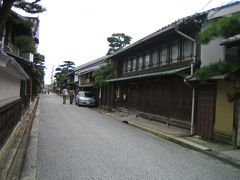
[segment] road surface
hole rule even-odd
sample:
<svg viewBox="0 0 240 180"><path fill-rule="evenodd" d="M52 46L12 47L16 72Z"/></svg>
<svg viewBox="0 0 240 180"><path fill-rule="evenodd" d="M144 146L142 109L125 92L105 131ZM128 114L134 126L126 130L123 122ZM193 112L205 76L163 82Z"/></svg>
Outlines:
<svg viewBox="0 0 240 180"><path fill-rule="evenodd" d="M54 94L47 94L40 97L39 133L36 164L37 176L38 180L99 180L149 180L170 179L187 180L200 179L223 180L240 179L240 170L225 164L217 160L195 151L193 151L145 132L139 129L130 126L110 117L85 107L79 107L75 105L70 105L68 100L64 106L61 98Z"/></svg>

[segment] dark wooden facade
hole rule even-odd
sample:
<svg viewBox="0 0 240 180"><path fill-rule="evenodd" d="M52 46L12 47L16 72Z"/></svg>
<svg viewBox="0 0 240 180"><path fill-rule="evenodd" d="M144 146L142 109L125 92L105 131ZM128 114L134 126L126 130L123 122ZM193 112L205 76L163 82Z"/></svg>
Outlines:
<svg viewBox="0 0 240 180"><path fill-rule="evenodd" d="M0 108L0 149L2 148L10 135L17 124L21 119L21 117L26 111L29 108L30 102L34 100L37 95L37 90L40 85L37 73L34 68L33 62L30 61L30 59L25 59L23 55L28 52L22 53L20 49L17 45L14 40L17 36L22 35L30 36L36 40L38 40L33 31L38 30L38 25L35 24L36 26L34 30L30 27L26 27L22 24L16 23L19 18L24 21L28 18L23 18L15 12L11 12L11 17L7 20L5 28L6 32L4 36L4 41L3 45L4 45L3 49L8 56L14 59L14 64L13 62L14 68L9 71L14 74L16 69L16 78L20 72L23 77L19 76L17 81L13 81L12 84L19 82L19 88L20 92L14 94L14 99L7 101L7 104L2 104ZM5 86L4 82L1 86ZM6 98L12 98L8 97L6 94ZM9 67L5 67L6 69Z"/></svg>
<svg viewBox="0 0 240 180"><path fill-rule="evenodd" d="M0 108L0 150L7 139L18 122L21 118L21 99L18 99L11 103L4 106Z"/></svg>
<svg viewBox="0 0 240 180"><path fill-rule="evenodd" d="M146 117L147 118L160 121L166 123L170 125L175 125L180 126L186 128L190 128L191 114L192 90L183 83L183 79L175 76L176 77L170 77L149 79L134 81L123 82L107 84L102 88L102 106L106 107L110 107L117 110L126 111L130 113L134 113L138 116Z"/></svg>
<svg viewBox="0 0 240 180"><path fill-rule="evenodd" d="M200 136L205 138L212 139L213 137L213 132L215 119L215 115L216 95L216 85L214 84L210 84L212 85L202 85L197 88L197 101L196 108L197 112L196 117L196 133Z"/></svg>

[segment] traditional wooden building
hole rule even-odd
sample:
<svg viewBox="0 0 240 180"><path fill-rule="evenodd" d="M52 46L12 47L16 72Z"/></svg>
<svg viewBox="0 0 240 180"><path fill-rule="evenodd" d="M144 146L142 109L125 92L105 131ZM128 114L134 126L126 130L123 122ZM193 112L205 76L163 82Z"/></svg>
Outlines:
<svg viewBox="0 0 240 180"><path fill-rule="evenodd" d="M228 96L229 93L233 84L239 84L239 70L240 66L239 61L240 56L239 45L239 35L234 35L233 37L229 37L225 39L224 37L217 37L211 40L209 43L201 45L201 67L205 67L213 63L216 63L220 61L228 61L236 66L236 70L229 72L225 74L217 75L213 76L206 80L202 80L194 81L198 84L195 88L197 92L196 105L195 109L196 109L195 121L194 123L196 128L195 133L202 137L219 141L238 146L236 144L237 135L240 140L240 135L238 128L238 121L234 115L235 111L235 102L230 102ZM216 21L220 18L225 17L230 17L240 12L240 3L238 2L231 4L218 8L213 9L208 11L205 21L203 21L202 26L203 30ZM238 147L240 144L239 140Z"/></svg>
<svg viewBox="0 0 240 180"><path fill-rule="evenodd" d="M181 19L161 29L117 52L108 57L112 60L114 66L112 79L108 80L102 88L102 106L130 113L166 123L169 125L174 125L189 129L192 134L197 134L206 138L213 139L215 133L218 126L215 122L215 118L220 115L215 111L220 112L219 105L215 104L220 102L216 100L216 83L212 81L205 83L200 82L197 87L187 81L193 77L194 71L201 66L207 65L213 62L219 61L219 57L224 58L224 48L220 46L221 39L215 39L206 45L201 45L197 43L197 33L199 32L220 17L230 15L239 11L239 2L216 8ZM227 86L220 83L219 86Z"/></svg>
<svg viewBox="0 0 240 180"><path fill-rule="evenodd" d="M184 82L185 78L192 75L193 68L195 68L199 62L199 48L195 42L196 34L200 31L198 21L204 19L206 15L205 13L200 13L179 20L138 41L127 47L118 51L108 58L111 58L114 66L113 74L113 78L107 81L107 83L102 90L103 101L102 106L110 107L117 110L123 110L137 115L164 122L170 125L175 125L189 129L191 124L192 96L192 88L187 86Z"/></svg>
<svg viewBox="0 0 240 180"><path fill-rule="evenodd" d="M35 98L37 94L37 89L40 85L38 75L34 67L33 62L33 56L30 52L22 51L16 42L16 36L26 36L31 37L34 41L35 46L38 42L38 28L39 22L38 18L32 18L24 17L12 11L4 29L4 35L1 41L0 54L0 150L16 125L21 119L21 117L29 106L31 100ZM31 22L32 26L26 26L26 22Z"/></svg>
<svg viewBox="0 0 240 180"><path fill-rule="evenodd" d="M108 56L104 56L97 59L90 61L89 62L79 66L74 69L74 83L76 86L76 91L91 91L94 95L97 101L97 104L99 101L99 88L93 86L93 80L92 73L96 70L106 65L107 64L103 61L108 58Z"/></svg>

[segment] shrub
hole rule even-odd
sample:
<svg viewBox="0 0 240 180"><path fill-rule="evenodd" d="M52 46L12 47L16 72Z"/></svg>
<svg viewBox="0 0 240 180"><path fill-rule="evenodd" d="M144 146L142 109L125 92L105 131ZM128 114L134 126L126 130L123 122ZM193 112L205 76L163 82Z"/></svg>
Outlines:
<svg viewBox="0 0 240 180"><path fill-rule="evenodd" d="M199 80L206 80L213 76L225 74L230 72L234 70L235 68L235 66L229 62L227 61L218 61L220 62L210 64L210 65L203 67L199 69L194 73L194 77Z"/></svg>
<svg viewBox="0 0 240 180"><path fill-rule="evenodd" d="M33 38L29 36L20 35L20 36L15 37L15 43L19 48L21 52L28 53L28 52L35 53L36 49L35 48L35 44Z"/></svg>
<svg viewBox="0 0 240 180"><path fill-rule="evenodd" d="M219 19L214 23L212 24L206 29L201 32L198 33L198 42L203 43L201 44L206 44L215 37L221 36L225 37L229 37L235 35L239 33L240 25L240 13L236 14L231 17L224 17Z"/></svg>

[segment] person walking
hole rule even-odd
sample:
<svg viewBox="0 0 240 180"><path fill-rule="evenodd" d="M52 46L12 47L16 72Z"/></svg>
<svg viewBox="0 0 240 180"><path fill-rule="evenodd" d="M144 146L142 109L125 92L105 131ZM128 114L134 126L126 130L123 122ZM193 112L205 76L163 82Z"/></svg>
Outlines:
<svg viewBox="0 0 240 180"><path fill-rule="evenodd" d="M70 100L70 104L74 103L73 102L74 94L74 90L70 90L69 93Z"/></svg>
<svg viewBox="0 0 240 180"><path fill-rule="evenodd" d="M68 93L68 91L65 87L62 92L63 98L63 104L66 104L66 100Z"/></svg>

